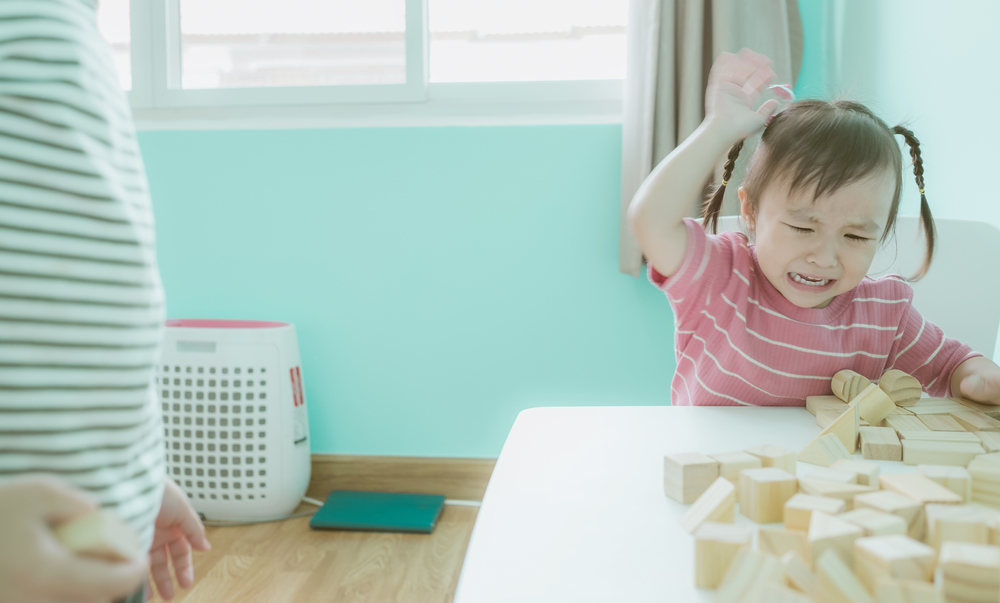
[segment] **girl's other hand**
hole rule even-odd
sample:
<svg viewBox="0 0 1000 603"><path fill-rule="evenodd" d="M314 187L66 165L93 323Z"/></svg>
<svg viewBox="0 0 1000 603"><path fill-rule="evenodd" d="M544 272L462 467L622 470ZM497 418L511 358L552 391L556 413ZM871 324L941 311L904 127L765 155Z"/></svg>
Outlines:
<svg viewBox="0 0 1000 603"><path fill-rule="evenodd" d="M776 99L769 100L757 107L762 92L775 77L770 60L765 56L745 48L735 54L722 52L711 68L706 94L706 121L722 127L738 140L744 139L762 128L780 104Z"/></svg>
<svg viewBox="0 0 1000 603"><path fill-rule="evenodd" d="M194 583L194 572L192 560L192 549L204 552L211 548L205 534L204 526L182 490L170 478L166 478L163 500L155 525L154 539L150 551L149 559L151 576L162 599L171 600L174 595L174 585L170 570L171 562L179 586L184 589L189 589Z"/></svg>

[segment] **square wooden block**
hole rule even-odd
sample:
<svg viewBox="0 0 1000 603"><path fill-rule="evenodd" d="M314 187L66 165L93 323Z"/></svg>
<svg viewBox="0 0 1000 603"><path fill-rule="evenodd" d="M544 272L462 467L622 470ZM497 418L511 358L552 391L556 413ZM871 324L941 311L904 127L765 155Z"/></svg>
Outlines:
<svg viewBox="0 0 1000 603"><path fill-rule="evenodd" d="M895 429L883 427L860 427L859 431L863 458L867 460L879 460L902 461L902 447Z"/></svg>
<svg viewBox="0 0 1000 603"><path fill-rule="evenodd" d="M773 445L766 444L745 449L746 452L760 459L762 463L762 467L775 467L784 470L793 475L796 475L797 452L795 450Z"/></svg>
<svg viewBox="0 0 1000 603"><path fill-rule="evenodd" d="M719 463L719 476L723 477L730 481L736 487L736 499L739 503L740 495L740 473L746 469L759 468L763 467L761 459L743 451L733 451L735 452L718 453L709 455L711 458Z"/></svg>
<svg viewBox="0 0 1000 603"><path fill-rule="evenodd" d="M798 492L798 481L794 475L780 469L769 467L770 468L747 469L740 474L740 510L743 515L756 522L762 524L779 522L783 521L785 503Z"/></svg>
<svg viewBox="0 0 1000 603"><path fill-rule="evenodd" d="M879 577L887 577L897 579L932 581L937 561L937 553L935 549L904 535L891 535L860 538L854 542L855 567L858 578L871 593L875 591Z"/></svg>
<svg viewBox="0 0 1000 603"><path fill-rule="evenodd" d="M664 458L664 490L667 496L683 504L692 504L719 476L719 462L703 454L697 453L668 454Z"/></svg>
<svg viewBox="0 0 1000 603"><path fill-rule="evenodd" d="M923 540L925 532L925 521L924 508L922 504L897 492L883 490L854 496L854 504L856 509L868 508L896 515L902 518L907 523L907 535L917 540Z"/></svg>
<svg viewBox="0 0 1000 603"><path fill-rule="evenodd" d="M838 499L799 493L789 499L784 505L784 523L786 529L804 531L808 530L811 516L814 511L820 511L832 515L842 514L846 507L846 501Z"/></svg>

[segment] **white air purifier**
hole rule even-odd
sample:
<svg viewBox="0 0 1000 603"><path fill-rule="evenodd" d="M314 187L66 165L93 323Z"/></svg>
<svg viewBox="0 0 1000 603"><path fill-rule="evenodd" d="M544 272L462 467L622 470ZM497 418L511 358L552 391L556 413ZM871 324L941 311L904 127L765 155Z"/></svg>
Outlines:
<svg viewBox="0 0 1000 603"><path fill-rule="evenodd" d="M248 521L283 517L293 512L306 492L311 472L308 422L295 325L278 322L185 319L167 321L162 359L157 369L156 384L162 410L166 443L167 474L186 492L195 510L208 520Z"/></svg>

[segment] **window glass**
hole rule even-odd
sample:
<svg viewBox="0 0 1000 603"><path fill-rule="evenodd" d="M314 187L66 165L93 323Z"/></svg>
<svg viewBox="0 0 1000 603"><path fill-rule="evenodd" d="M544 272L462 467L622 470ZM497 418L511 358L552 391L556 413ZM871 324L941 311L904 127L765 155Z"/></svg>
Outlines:
<svg viewBox="0 0 1000 603"><path fill-rule="evenodd" d="M101 0L98 4L98 25L103 36L110 46L121 85L126 90L130 90L131 86L130 17L129 0Z"/></svg>

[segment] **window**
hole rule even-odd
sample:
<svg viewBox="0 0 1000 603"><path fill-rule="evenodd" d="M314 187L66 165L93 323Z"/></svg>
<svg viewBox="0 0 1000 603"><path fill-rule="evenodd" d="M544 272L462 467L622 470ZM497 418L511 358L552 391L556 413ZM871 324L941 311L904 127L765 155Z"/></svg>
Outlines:
<svg viewBox="0 0 1000 603"><path fill-rule="evenodd" d="M600 113L599 121L620 121L628 0L313 0L100 0L99 24L111 47L123 87L128 90L139 126L181 119L203 120L206 127L247 126L230 120L252 120L260 114L283 115L288 119L342 118L354 125L382 124L385 116L446 122L483 123L476 116L495 114L527 115L552 123L538 112L567 115Z"/></svg>

